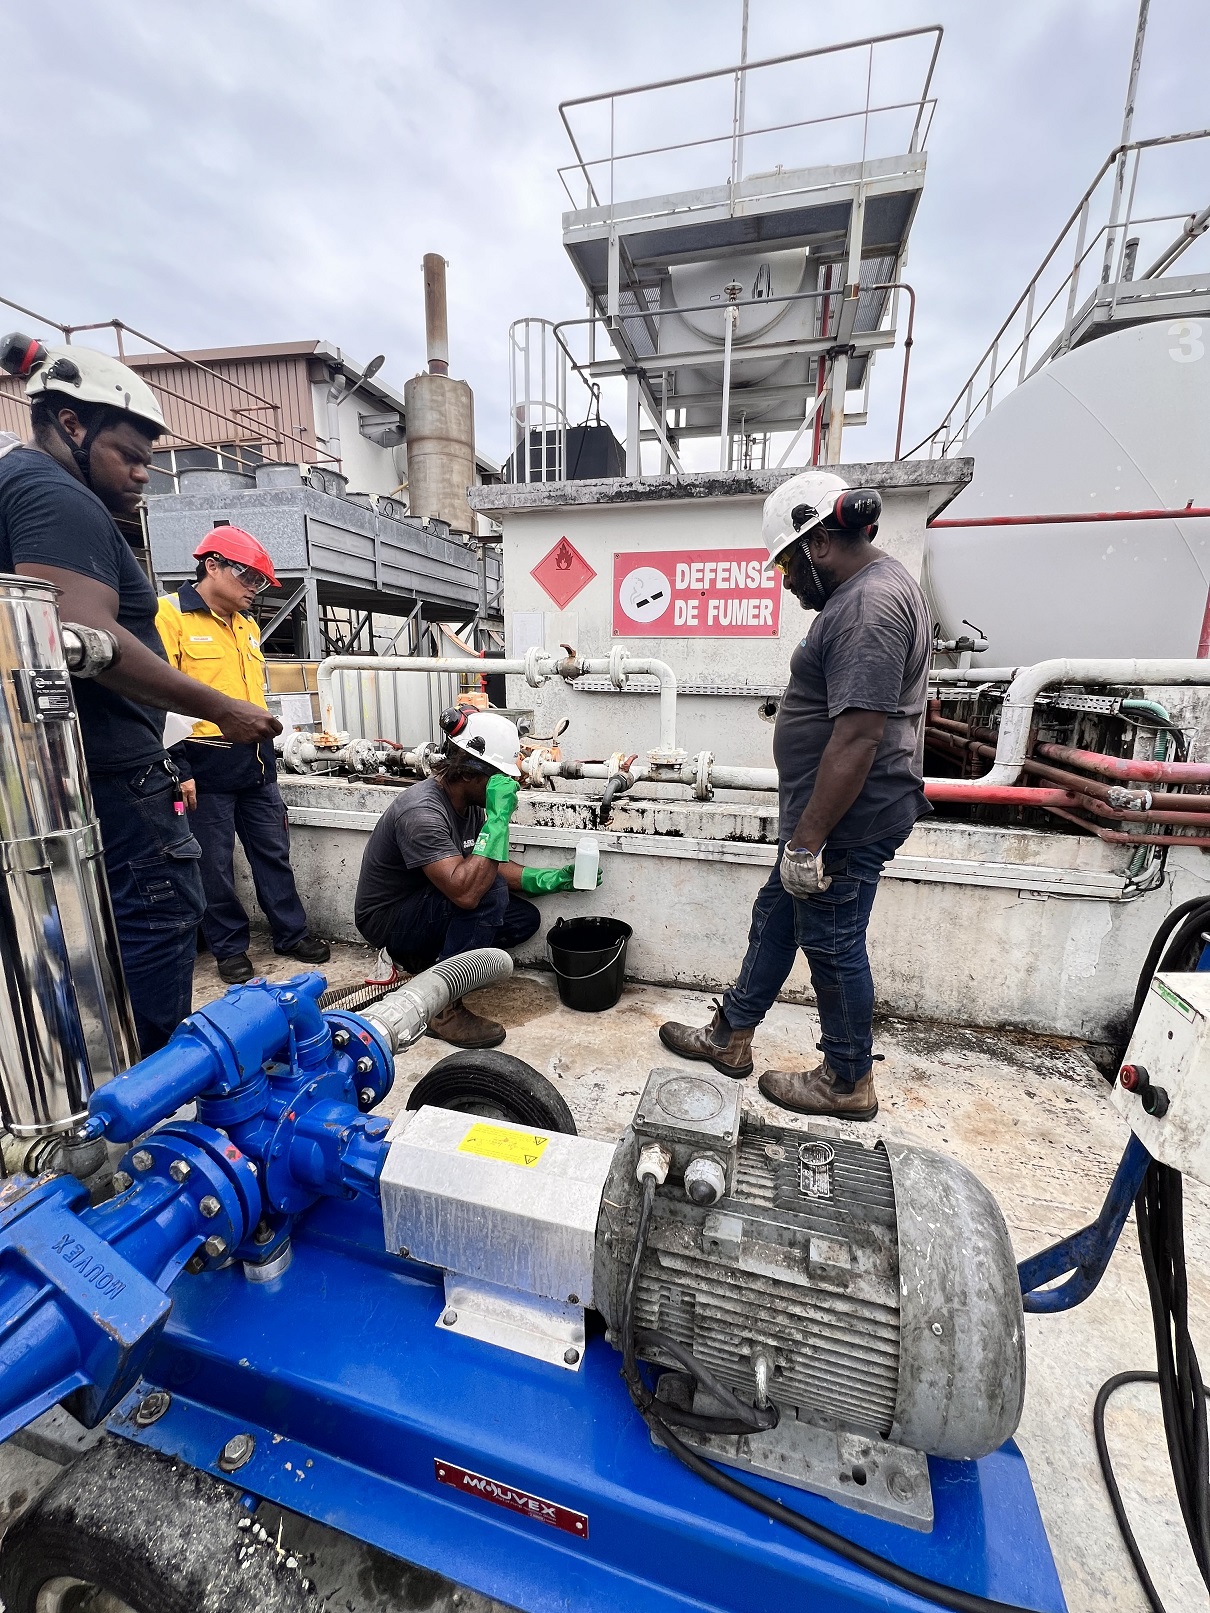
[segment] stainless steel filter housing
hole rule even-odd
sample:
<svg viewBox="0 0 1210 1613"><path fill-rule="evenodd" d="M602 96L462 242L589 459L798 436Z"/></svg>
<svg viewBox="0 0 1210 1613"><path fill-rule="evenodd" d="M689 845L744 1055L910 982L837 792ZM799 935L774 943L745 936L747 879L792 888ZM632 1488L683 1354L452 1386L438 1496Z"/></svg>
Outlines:
<svg viewBox="0 0 1210 1613"><path fill-rule="evenodd" d="M84 1118L91 1090L129 1067L138 1057L134 1022L122 972L115 926L53 586L35 579L0 574L0 970L0 1107L6 1127L23 1139L71 1130Z"/></svg>

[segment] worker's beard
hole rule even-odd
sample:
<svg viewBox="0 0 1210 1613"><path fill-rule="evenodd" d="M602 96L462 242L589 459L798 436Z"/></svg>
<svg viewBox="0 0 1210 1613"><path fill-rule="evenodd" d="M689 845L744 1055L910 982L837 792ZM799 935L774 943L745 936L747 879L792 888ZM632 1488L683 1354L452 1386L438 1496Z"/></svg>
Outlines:
<svg viewBox="0 0 1210 1613"><path fill-rule="evenodd" d="M815 565L805 547L801 544L796 550L786 574L789 589L795 596L804 610L821 611L834 587Z"/></svg>

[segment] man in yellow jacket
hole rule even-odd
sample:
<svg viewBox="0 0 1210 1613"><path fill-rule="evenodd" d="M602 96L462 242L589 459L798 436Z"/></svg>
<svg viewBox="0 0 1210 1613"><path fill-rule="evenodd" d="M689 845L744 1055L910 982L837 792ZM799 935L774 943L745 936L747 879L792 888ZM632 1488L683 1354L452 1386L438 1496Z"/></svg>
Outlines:
<svg viewBox="0 0 1210 1613"><path fill-rule="evenodd" d="M190 737L173 747L194 836L202 847L201 870L207 905L201 924L223 981L236 984L254 976L249 956L249 922L235 889L233 863L235 835L239 836L252 871L258 901L270 924L276 951L313 964L329 959L328 944L310 935L290 864L287 813L277 782L272 741L236 745L225 740L213 722L197 721ZM257 623L247 614L259 592L277 583L269 555L252 536L229 524L212 529L193 553L198 563L195 579L159 600L156 624L171 665L220 692L265 708L265 668Z"/></svg>

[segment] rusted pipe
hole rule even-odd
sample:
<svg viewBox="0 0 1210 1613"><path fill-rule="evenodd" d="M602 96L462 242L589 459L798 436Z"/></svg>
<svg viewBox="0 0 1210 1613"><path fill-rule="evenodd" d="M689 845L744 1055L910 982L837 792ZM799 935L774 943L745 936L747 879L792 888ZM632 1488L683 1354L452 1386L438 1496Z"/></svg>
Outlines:
<svg viewBox="0 0 1210 1613"><path fill-rule="evenodd" d="M1056 815L1066 819L1106 841L1124 844L1166 846L1191 846L1199 848L1210 848L1210 837L1187 835L1137 835L1123 831L1109 830L1082 820L1066 810L1056 806L1048 809Z"/></svg>
<svg viewBox="0 0 1210 1613"><path fill-rule="evenodd" d="M1071 792L1059 789L1034 788L1022 786L1008 786L981 789L964 780L928 779L925 784L925 797L933 802L992 805L1016 807L1034 807L1050 809L1078 804L1077 799Z"/></svg>
<svg viewBox="0 0 1210 1613"><path fill-rule="evenodd" d="M1035 748L1038 755L1111 778L1150 782L1161 782L1194 785L1210 785L1210 764L1185 763L1110 757L1095 752L1049 743L1040 743Z"/></svg>
<svg viewBox="0 0 1210 1613"><path fill-rule="evenodd" d="M1081 524L1101 522L1124 522L1150 520L1199 518L1210 517L1210 507L1195 507L1191 505L1181 509L1155 509L1140 511L1097 511L1034 515L988 516L977 518L937 518L927 524L930 529L941 529L1020 526L1058 524Z"/></svg>

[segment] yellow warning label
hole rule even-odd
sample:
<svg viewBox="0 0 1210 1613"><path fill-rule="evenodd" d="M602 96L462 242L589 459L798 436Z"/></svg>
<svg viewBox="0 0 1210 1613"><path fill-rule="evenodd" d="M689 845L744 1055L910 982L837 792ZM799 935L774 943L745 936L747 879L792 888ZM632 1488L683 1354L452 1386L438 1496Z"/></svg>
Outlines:
<svg viewBox="0 0 1210 1613"><path fill-rule="evenodd" d="M477 1123L471 1127L459 1146L459 1151L520 1166L532 1167L537 1164L549 1141L546 1136L484 1123Z"/></svg>

